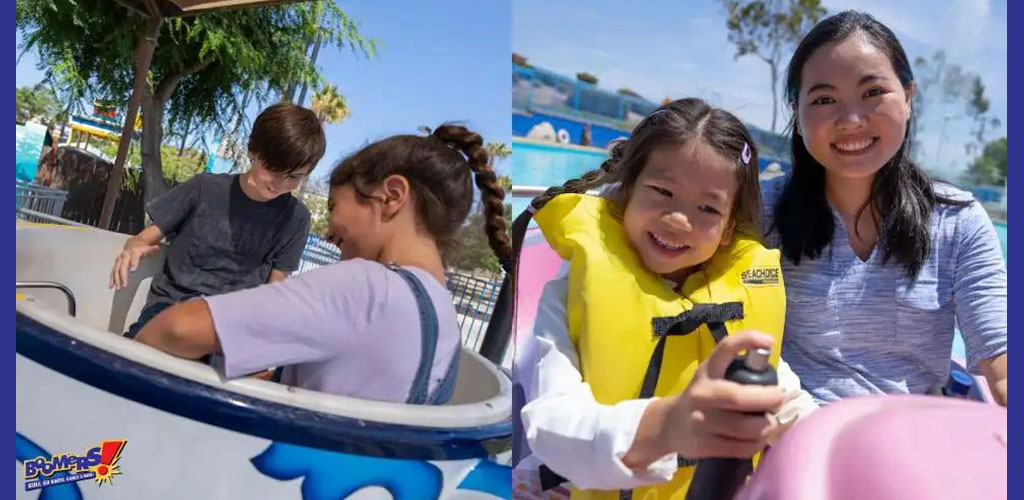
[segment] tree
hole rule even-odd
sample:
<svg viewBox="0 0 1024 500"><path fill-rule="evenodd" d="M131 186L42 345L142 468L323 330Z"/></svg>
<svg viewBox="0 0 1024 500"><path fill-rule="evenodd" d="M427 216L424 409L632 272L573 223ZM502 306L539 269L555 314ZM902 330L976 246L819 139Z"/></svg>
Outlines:
<svg viewBox="0 0 1024 500"><path fill-rule="evenodd" d="M914 114L914 119L912 123L912 133L914 140L911 149L918 163L923 163L924 153L920 138L920 134L924 127L923 122L927 110L934 104L950 104L964 98L969 82L974 76L964 71L959 65L948 62L945 51L937 50L929 59L919 56L914 60L916 89L912 103Z"/></svg>
<svg viewBox="0 0 1024 500"><path fill-rule="evenodd" d="M735 59L751 54L768 64L770 72L772 100L772 116L771 131L776 132L779 93L778 83L782 61L786 51L795 44L826 14L826 10L822 5L820 0L779 0L745 1L723 0L727 13L728 40L736 46Z"/></svg>
<svg viewBox="0 0 1024 500"><path fill-rule="evenodd" d="M186 181L197 174L205 172L206 162L203 153L194 149L188 148L181 151L173 146L163 145L161 149L162 172L165 180L176 184ZM100 152L112 161L117 152L118 144L112 141L100 139L96 143ZM137 168L142 165L141 156L138 148L132 148L125 165Z"/></svg>
<svg viewBox="0 0 1024 500"><path fill-rule="evenodd" d="M980 77L975 76L971 82L969 97L967 103L966 112L968 116L974 123L975 127L972 131L974 141L965 145L966 152L970 154L983 146L985 141L986 129L990 127L993 129L998 128L1001 124L1000 120L990 115L990 102L985 93L985 87Z"/></svg>
<svg viewBox="0 0 1024 500"><path fill-rule="evenodd" d="M311 99L311 108L319 119L321 123L340 123L349 117L350 111L343 95L338 94L336 85L332 84L327 84L313 95ZM310 177L308 175L302 182L299 188L299 194L301 199L305 199L305 194Z"/></svg>
<svg viewBox="0 0 1024 500"><path fill-rule="evenodd" d="M1003 137L985 145L981 155L976 158L968 168L964 180L971 184L978 185L986 185L1005 186L1007 169L1007 138Z"/></svg>
<svg viewBox="0 0 1024 500"><path fill-rule="evenodd" d="M459 230L455 239L457 246L446 258L447 264L455 268L469 271L478 270L486 270L497 274L502 271L500 264L489 245L488 239L484 229L486 219L482 204L478 203L467 221ZM499 142L491 142L486 146L491 155L492 163L507 157L511 152L506 144ZM506 194L506 201L510 195L512 186L512 179L508 176L503 175L498 177L498 182ZM512 208L510 203L505 203L505 217L507 227L511 226Z"/></svg>
<svg viewBox="0 0 1024 500"><path fill-rule="evenodd" d="M311 101L311 108L318 117L322 123L340 123L349 117L350 111L347 105L345 97L337 93L337 86L333 84L327 84L313 95Z"/></svg>
<svg viewBox="0 0 1024 500"><path fill-rule="evenodd" d="M502 160L506 158L511 154L511 150L508 145L503 142L496 141L487 143L485 147L489 156L492 167L497 160Z"/></svg>
<svg viewBox="0 0 1024 500"><path fill-rule="evenodd" d="M60 105L57 101L53 91L49 88L41 84L31 87L21 87L16 89L16 123L22 123L34 119L48 125L55 123L58 119L61 112Z"/></svg>
<svg viewBox="0 0 1024 500"><path fill-rule="evenodd" d="M327 197L314 193L305 193L302 198L303 202L309 210L311 219L310 234L323 235L327 232L330 215L327 209Z"/></svg>
<svg viewBox="0 0 1024 500"><path fill-rule="evenodd" d="M590 73L586 72L579 72L576 76L578 80L595 85L598 83L598 78L594 75Z"/></svg>
<svg viewBox="0 0 1024 500"><path fill-rule="evenodd" d="M633 90L627 87L619 88L617 92L621 95L629 96L634 97L641 98L642 96Z"/></svg>
<svg viewBox="0 0 1024 500"><path fill-rule="evenodd" d="M160 150L166 122L190 122L189 128L197 133L212 127L225 134L230 129L219 120L242 112L250 93L261 103L295 82L320 82L319 69L305 56L306 40L322 35L324 43L346 47L372 58L378 42L362 37L353 21L332 1L321 1L212 13L169 19L157 27L159 46L153 53L145 91L141 97L143 124L141 145L144 199L148 202L165 191ZM37 50L41 68L52 68L81 98L87 93L125 103L132 89L134 69L128 56L134 53L136 67L141 66L143 35L148 19L107 0L76 0L74 8L55 8L52 0L19 0L16 5L16 25L23 35L22 51Z"/></svg>

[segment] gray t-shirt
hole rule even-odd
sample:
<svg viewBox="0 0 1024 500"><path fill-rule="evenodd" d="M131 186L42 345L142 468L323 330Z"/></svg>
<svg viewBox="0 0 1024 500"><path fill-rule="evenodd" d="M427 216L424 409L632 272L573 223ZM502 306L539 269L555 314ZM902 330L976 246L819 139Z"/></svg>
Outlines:
<svg viewBox="0 0 1024 500"><path fill-rule="evenodd" d="M784 258L782 264L787 303L782 355L798 375L805 389L820 403L833 402L847 397L874 394L924 393L932 384L947 382L955 328L958 324L965 343L968 368L975 372L979 362L1007 351L1006 267L992 222L980 204L974 201L965 207L937 204L930 217L931 249L917 278L909 281L903 274L903 268L892 262L883 263L878 245L865 263L853 253L841 217L832 209L837 226L832 241L817 259L803 258L798 266ZM764 203L764 228L770 228L772 216L788 177L780 177L760 184ZM972 200L971 194L945 185L935 184L937 193L959 200ZM778 232L767 233L768 246L779 246Z"/></svg>
<svg viewBox="0 0 1024 500"><path fill-rule="evenodd" d="M409 285L398 273L375 261L351 259L300 274L283 281L233 293L206 298L223 354L217 364L226 378L234 378L278 366L284 366L281 383L312 390L359 398L398 402L406 402L418 367L422 349L419 306ZM429 391L433 392L444 377L454 356L459 354L461 336L452 297L446 287L426 271L412 267L404 267L417 277L426 290L435 309L439 328L435 354L430 372Z"/></svg>
<svg viewBox="0 0 1024 500"><path fill-rule="evenodd" d="M163 270L154 277L146 305L158 303L176 303L196 297L220 294L253 287L267 282L272 268L290 272L296 270L308 236L310 217L309 209L288 193L266 202L254 201L242 191L239 175L219 174L200 174L171 190L148 206L147 211L154 223L171 240Z"/></svg>

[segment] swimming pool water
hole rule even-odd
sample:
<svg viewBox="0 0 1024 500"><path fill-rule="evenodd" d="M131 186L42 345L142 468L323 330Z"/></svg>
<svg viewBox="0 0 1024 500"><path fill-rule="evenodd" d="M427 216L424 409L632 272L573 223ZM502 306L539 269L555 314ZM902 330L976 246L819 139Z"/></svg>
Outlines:
<svg viewBox="0 0 1024 500"><path fill-rule="evenodd" d="M576 178L589 171L599 168L607 155L602 152L551 145L514 142L509 171L515 186L548 186L559 185L570 179ZM1004 260L1007 260L1007 225L995 223L995 228L1001 244ZM512 197L513 214L518 215L528 206L530 198L526 197ZM963 357L966 350L958 331L954 340L953 353Z"/></svg>
<svg viewBox="0 0 1024 500"><path fill-rule="evenodd" d="M46 126L30 122L24 125L16 124L16 179L30 182L34 179L46 132Z"/></svg>

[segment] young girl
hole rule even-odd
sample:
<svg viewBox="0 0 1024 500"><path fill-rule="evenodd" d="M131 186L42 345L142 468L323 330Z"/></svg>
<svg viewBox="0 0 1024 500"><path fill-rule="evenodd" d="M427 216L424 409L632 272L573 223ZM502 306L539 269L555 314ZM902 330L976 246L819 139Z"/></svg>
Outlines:
<svg viewBox="0 0 1024 500"><path fill-rule="evenodd" d="M142 329L138 340L173 354L194 359L213 352L223 355L223 376L233 378L283 365L282 383L308 389L368 399L440 405L452 395L461 339L451 295L447 290L442 255L453 243L453 235L467 217L473 200L472 175L482 193L489 243L499 257L510 256L511 249L505 229L502 199L504 195L490 166L481 136L460 126L444 125L428 136L395 136L370 145L342 161L330 176L329 208L331 215L328 238L340 247L344 261L258 288L186 302L161 313Z"/></svg>
<svg viewBox="0 0 1024 500"><path fill-rule="evenodd" d="M1007 339L1006 271L995 230L984 209L966 192L930 180L909 158L914 82L908 57L892 32L868 14L845 11L821 22L801 41L790 62L785 91L794 111L792 141L793 175L766 182L763 189L770 240L782 250L787 297L786 333L783 353L810 393L820 402L876 393L925 393L930 386L947 382L954 327L958 325L966 344L968 369L984 374L997 401L1006 405Z"/></svg>
<svg viewBox="0 0 1024 500"><path fill-rule="evenodd" d="M781 387L742 386L722 379L727 366L741 350L773 349L772 364L777 364L785 305L777 251L768 251L757 241L760 212L757 157L753 141L740 120L695 98L668 103L641 122L626 141L616 144L602 168L550 191L533 202L537 223L550 246L569 264L567 274L544 286L531 338L514 366L528 402L521 410L524 431L545 488L564 479L573 484L573 498L620 498L615 490L635 489L632 498L682 498L688 488L696 459L707 457L750 457L765 447L768 437L778 430L778 419L768 416L788 400L787 425L798 414L815 408L784 364L779 364ZM604 183L616 183L607 198L576 195Z"/></svg>

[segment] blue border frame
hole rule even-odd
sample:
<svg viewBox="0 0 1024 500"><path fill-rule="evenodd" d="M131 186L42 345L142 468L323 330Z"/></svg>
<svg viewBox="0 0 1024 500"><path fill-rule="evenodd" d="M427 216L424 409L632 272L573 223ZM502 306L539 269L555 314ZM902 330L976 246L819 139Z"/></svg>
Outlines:
<svg viewBox="0 0 1024 500"><path fill-rule="evenodd" d="M195 382L119 356L73 338L20 313L16 313L16 352L64 375L97 388L142 404L197 421L269 440L339 452L380 457L426 460L456 460L489 457L488 449L503 448L503 442L511 440L512 420L487 426L446 429L365 421L272 402Z"/></svg>

